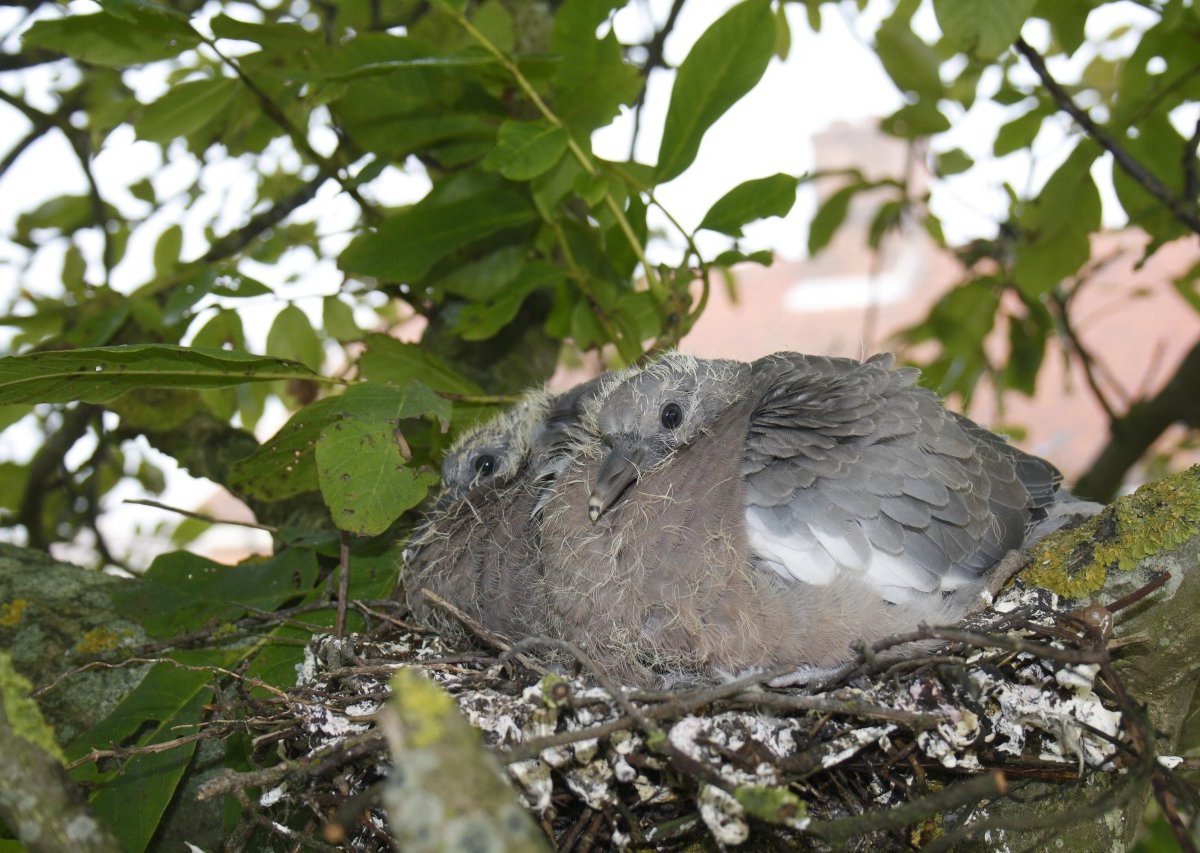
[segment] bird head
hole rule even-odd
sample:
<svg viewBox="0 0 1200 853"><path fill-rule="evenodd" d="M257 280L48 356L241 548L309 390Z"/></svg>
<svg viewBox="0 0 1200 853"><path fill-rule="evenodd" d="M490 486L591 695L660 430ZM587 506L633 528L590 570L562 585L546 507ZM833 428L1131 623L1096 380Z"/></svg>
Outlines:
<svg viewBox="0 0 1200 853"><path fill-rule="evenodd" d="M735 361L701 359L676 352L668 352L644 368L631 368L612 375L604 382L596 396L584 406L583 425L598 439L606 454L590 494L588 513L593 523L644 473L662 464L676 452L699 436L727 407L740 398L746 365Z"/></svg>
<svg viewBox="0 0 1200 853"><path fill-rule="evenodd" d="M438 507L443 508L474 490L486 486L500 486L510 481L524 469L536 437L550 408L550 396L542 390L528 392L513 407L494 418L476 426L462 434L447 452L442 464L443 493L438 500Z"/></svg>

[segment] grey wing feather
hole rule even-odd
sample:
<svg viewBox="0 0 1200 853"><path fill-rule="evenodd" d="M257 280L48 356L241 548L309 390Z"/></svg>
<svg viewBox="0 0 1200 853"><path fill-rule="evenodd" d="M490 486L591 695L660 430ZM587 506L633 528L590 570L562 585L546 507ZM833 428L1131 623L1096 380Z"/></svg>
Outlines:
<svg viewBox="0 0 1200 853"><path fill-rule="evenodd" d="M815 583L827 583L832 571L854 570L863 574L891 600L900 601L915 593L927 593L986 571L1010 549L1018 546L1039 508L1052 501L1061 477L1051 464L1021 451L962 416L947 411L932 392L916 386L917 370L892 368L892 356L875 356L863 362L782 352L755 362L753 376L761 401L750 419L742 470L747 486L747 519L753 548L766 565L785 576Z"/></svg>

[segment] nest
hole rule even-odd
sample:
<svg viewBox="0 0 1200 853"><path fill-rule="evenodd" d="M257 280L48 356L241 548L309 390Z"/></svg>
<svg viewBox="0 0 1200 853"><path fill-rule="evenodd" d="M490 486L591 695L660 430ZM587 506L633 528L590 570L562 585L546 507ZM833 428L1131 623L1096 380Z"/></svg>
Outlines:
<svg viewBox="0 0 1200 853"><path fill-rule="evenodd" d="M926 628L858 649L857 659L818 683L784 690L763 687L763 674L725 683L664 691L619 690L591 670L586 655L561 643L548 663L529 642L514 648L450 648L440 636L376 609L371 631L343 638L318 637L309 645L295 688L243 712L263 770L219 776L207 783L205 795L235 791L249 810L230 846L262 844L264 832L281 848L341 846L356 850L392 849L379 796L391 763L374 715L388 698L390 674L401 665L422 671L449 693L504 766L512 786L557 850L750 846L811 849L947 847L964 837L1003 833L1006 819L991 807L1023 779L1080 783L1078 820L1112 809L1113 789L1148 777L1156 765L1144 713L1130 701L1108 658L1109 638L1104 613L1061 613L1052 594L1016 588L974 621L954 630ZM1056 815L1049 833L1065 830L1073 815ZM900 658L891 651L916 642L920 654Z"/></svg>

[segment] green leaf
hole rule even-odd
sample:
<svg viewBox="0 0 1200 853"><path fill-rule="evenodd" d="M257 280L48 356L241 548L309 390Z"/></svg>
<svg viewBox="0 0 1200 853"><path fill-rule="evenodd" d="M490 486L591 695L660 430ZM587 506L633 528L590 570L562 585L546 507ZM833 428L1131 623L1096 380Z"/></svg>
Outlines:
<svg viewBox="0 0 1200 853"><path fill-rule="evenodd" d="M742 236L742 227L750 222L772 216L787 216L795 202L797 185L796 177L783 173L779 173L769 177L747 181L729 191L716 202L705 215L698 228L713 230L735 237Z"/></svg>
<svg viewBox="0 0 1200 853"><path fill-rule="evenodd" d="M1086 21L1095 4L1094 0L1038 0L1033 12L1035 16L1042 18L1048 22L1055 39L1069 57L1084 43Z"/></svg>
<svg viewBox="0 0 1200 853"><path fill-rule="evenodd" d="M408 210L389 218L373 233L358 237L341 256L340 267L350 273L400 281L414 281L424 276L435 263L456 250L501 230L528 223L536 218L536 213L523 197L510 189L495 189L447 202L427 199Z"/></svg>
<svg viewBox="0 0 1200 853"><path fill-rule="evenodd" d="M672 90L655 174L659 182L666 182L682 173L694 160L704 135L710 126L757 84L769 63L775 47L776 26L768 0L745 0L727 12L701 35L678 70Z"/></svg>
<svg viewBox="0 0 1200 853"><path fill-rule="evenodd" d="M775 11L776 29L776 40L774 54L782 61L786 61L790 52L792 44L792 37L790 25L788 21L786 9L784 4L780 4Z"/></svg>
<svg viewBox="0 0 1200 853"><path fill-rule="evenodd" d="M998 158L1018 150L1030 147L1039 132L1043 122L1049 111L1044 105L1039 103L1027 112L1005 123L998 131L993 146L993 152Z"/></svg>
<svg viewBox="0 0 1200 853"><path fill-rule="evenodd" d="M551 169L563 155L567 148L569 139L567 131L546 121L506 121L500 127L496 146L484 160L483 166L497 170L509 180L520 181L529 180Z"/></svg>
<svg viewBox="0 0 1200 853"><path fill-rule="evenodd" d="M403 389L382 384L366 383L352 386L342 394L320 400L301 409L269 440L250 455L233 463L230 470L230 485L236 492L269 501L277 501L320 488L314 450L323 431L332 423L348 416L366 421L397 422L404 418L424 417L438 420L444 432L451 415L451 402L436 396L428 387L413 379Z"/></svg>
<svg viewBox="0 0 1200 853"><path fill-rule="evenodd" d="M94 748L109 749L114 745L145 746L167 742L195 732L205 705L211 698L211 672L191 671L161 663L153 667L107 718L75 740L66 750L70 760L82 757ZM126 850L143 850L147 848L194 754L198 743L192 742L159 752L136 755L123 762L119 772L92 797L91 805L95 813L114 832ZM71 772L77 780L96 781L98 777L94 764L85 764ZM195 653L176 652L175 656L188 663L200 663Z"/></svg>
<svg viewBox="0 0 1200 853"><path fill-rule="evenodd" d="M467 395L481 394L482 390L476 383L463 376L441 358L417 344L404 343L386 335L374 334L368 336L365 341L367 348L360 361L360 367L365 378L374 382L383 382L402 387L413 381L419 381L436 391Z"/></svg>
<svg viewBox="0 0 1200 853"><path fill-rule="evenodd" d="M511 322L527 297L536 290L553 287L565 279L565 273L559 268L546 262L534 262L522 268L517 276L490 299L469 304L462 309L456 329L464 340L481 340L490 338Z"/></svg>
<svg viewBox="0 0 1200 853"><path fill-rule="evenodd" d="M534 179L531 184L534 203L543 218L551 220L556 217L555 210L559 204L571 191L580 177L586 174L577 160L573 157L564 157L550 170Z"/></svg>
<svg viewBox="0 0 1200 853"><path fill-rule="evenodd" d="M515 36L512 16L498 0L487 0L475 10L471 19L476 28L492 43L507 53L511 53L515 45Z"/></svg>
<svg viewBox="0 0 1200 853"><path fill-rule="evenodd" d="M1179 133L1164 113L1157 111L1142 119L1138 124L1136 136L1125 134L1121 141L1122 148L1146 170L1157 177L1160 183L1179 197L1184 197L1182 162L1189 157L1194 169L1200 169L1200 164L1195 151ZM1142 228L1161 244L1190 233L1187 227L1177 220L1164 205L1123 169L1113 165L1113 185L1119 201L1129 218L1130 224Z"/></svg>
<svg viewBox="0 0 1200 853"><path fill-rule="evenodd" d="M183 230L178 224L172 224L163 230L156 241L153 252L153 260L156 277L164 277L178 267L183 241Z"/></svg>
<svg viewBox="0 0 1200 853"><path fill-rule="evenodd" d="M237 618L249 607L270 612L288 601L311 591L316 581L317 569L315 554L308 549L290 548L268 559L254 558L234 566L218 563L188 552L171 552L158 557L138 582L116 590L113 597L118 611L142 625L148 633L158 637L168 637Z"/></svg>
<svg viewBox="0 0 1200 853"><path fill-rule="evenodd" d="M39 20L23 35L22 44L26 49L41 48L62 53L82 62L101 66L123 67L173 58L186 50L196 47L202 41L183 18L146 12L131 12L120 16L103 12L97 14L71 15L55 20Z"/></svg>
<svg viewBox="0 0 1200 853"><path fill-rule="evenodd" d="M356 341L362 338L363 333L355 321L353 308L344 302L336 295L330 295L323 298L323 328L327 334L340 342Z"/></svg>
<svg viewBox="0 0 1200 853"><path fill-rule="evenodd" d="M553 80L556 110L560 119L582 139L588 138L593 130L607 125L618 113L621 106L632 104L641 89L642 81L638 69L624 59L621 46L611 28L602 39L597 37L597 31L608 19L612 11L624 5L623 0L567 0L555 13L551 49L563 58Z"/></svg>
<svg viewBox="0 0 1200 853"><path fill-rule="evenodd" d="M938 176L943 177L959 174L968 170L974 165L974 161L961 149L956 148L935 154L935 172Z"/></svg>
<svg viewBox="0 0 1200 853"><path fill-rule="evenodd" d="M573 186L575 193L591 208L600 204L609 190L609 178L604 174L598 172L590 175L585 172L579 172L576 177Z"/></svg>
<svg viewBox="0 0 1200 853"><path fill-rule="evenodd" d="M908 139L925 137L950 130L950 123L938 108L935 99L922 99L903 107L881 121L880 126L885 133Z"/></svg>
<svg viewBox="0 0 1200 853"><path fill-rule="evenodd" d="M739 263L754 263L766 267L771 266L775 260L775 254L769 250L759 250L748 254L738 250L725 250L714 259L713 264L719 267L730 267Z"/></svg>
<svg viewBox="0 0 1200 853"><path fill-rule="evenodd" d="M901 333L906 340L913 343L934 340L941 344L942 352L931 362L922 366L921 384L946 394L957 393L963 395L964 405L968 403L980 377L988 370L988 362L982 345L994 325L1001 289L994 278L983 277L959 285L944 295L935 305L925 320Z"/></svg>
<svg viewBox="0 0 1200 853"><path fill-rule="evenodd" d="M321 491L338 528L359 535L373 536L381 533L406 510L418 504L425 496L430 486L438 482L438 474L427 471L419 472L407 465L406 450L395 426L388 422L346 418L335 421L323 430L316 444L316 460Z"/></svg>
<svg viewBox="0 0 1200 853"><path fill-rule="evenodd" d="M1173 284L1179 294L1192 309L1200 314L1200 261L1182 275L1173 280Z"/></svg>
<svg viewBox="0 0 1200 853"><path fill-rule="evenodd" d="M277 314L267 335L266 347L268 352L279 357L297 361L313 370L319 369L324 359L323 346L306 313L296 305L290 304Z"/></svg>
<svg viewBox="0 0 1200 853"><path fill-rule="evenodd" d="M1017 219L1021 237L1017 245L1012 274L1017 286L1028 298L1036 300L1056 286L1060 281L1078 271L1091 255L1090 235L1101 226L1101 199L1089 170L1100 149L1093 143L1085 141L1080 143L1059 169L1051 176L1036 198L1026 202Z"/></svg>
<svg viewBox="0 0 1200 853"><path fill-rule="evenodd" d="M32 232L37 229L54 229L65 235L71 234L80 229L94 225L90 196L57 196L46 201L33 210L19 214L17 219L14 240L21 245L33 248Z"/></svg>
<svg viewBox="0 0 1200 853"><path fill-rule="evenodd" d="M153 103L143 108L141 118L134 122L135 131L140 139L165 144L177 138L189 136L220 117L239 89L236 80L225 78L215 78L189 81L173 85L163 96Z"/></svg>
<svg viewBox="0 0 1200 853"><path fill-rule="evenodd" d="M989 62L995 59L1016 40L1024 23L1038 0L934 0L933 7L940 29L951 46L977 60Z"/></svg>
<svg viewBox="0 0 1200 853"><path fill-rule="evenodd" d="M1004 365L1003 380L1005 387L1017 390L1026 395L1032 397L1036 391L1036 381L1045 353L1046 329L1032 314L1023 316L1009 316L1009 356Z"/></svg>
<svg viewBox="0 0 1200 853"><path fill-rule="evenodd" d="M303 365L281 359L225 350L215 350L165 345L129 345L40 353L0 358L0 405L12 403L48 403L76 401L103 403L112 400L131 389L148 387L211 388L282 379L311 378L315 375Z"/></svg>
<svg viewBox="0 0 1200 853"><path fill-rule="evenodd" d="M810 226L808 245L809 254L813 256L827 246L846 217L851 200L856 193L865 188L862 184L855 183L842 188L835 192L821 204Z"/></svg>
<svg viewBox="0 0 1200 853"><path fill-rule="evenodd" d="M895 228L901 223L905 205L901 200L892 199L881 204L872 220L868 230L867 244L873 250L878 251L884 236L891 230Z"/></svg>
<svg viewBox="0 0 1200 853"><path fill-rule="evenodd" d="M597 319L595 312L585 299L579 299L575 304L570 317L570 334L578 348L584 349L607 342L607 336Z"/></svg>
<svg viewBox="0 0 1200 853"><path fill-rule="evenodd" d="M452 294L473 301L484 300L496 294L516 276L525 262L527 247L520 245L508 245L475 261L459 266L447 275L431 283L431 289L438 293Z"/></svg>
<svg viewBox="0 0 1200 853"><path fill-rule="evenodd" d="M876 52L885 69L901 92L916 96L920 101L935 107L943 92L943 86L939 73L940 59L934 49L915 34L910 27L909 20L899 10L882 23L876 35Z"/></svg>
<svg viewBox="0 0 1200 853"><path fill-rule="evenodd" d="M273 290L261 282L236 271L222 272L214 275L211 292L216 295L233 298L246 298L264 295L273 295Z"/></svg>
<svg viewBox="0 0 1200 853"><path fill-rule="evenodd" d="M219 308L212 318L200 328L192 339L192 346L201 349L222 349L227 346L233 349L240 349L246 347L246 336L241 327L241 313L223 308Z"/></svg>

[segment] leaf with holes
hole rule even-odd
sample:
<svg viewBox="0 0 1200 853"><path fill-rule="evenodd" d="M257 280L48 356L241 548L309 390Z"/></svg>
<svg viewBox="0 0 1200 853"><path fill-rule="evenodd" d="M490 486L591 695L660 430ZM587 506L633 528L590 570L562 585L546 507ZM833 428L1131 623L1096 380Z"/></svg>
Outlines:
<svg viewBox="0 0 1200 853"><path fill-rule="evenodd" d="M359 535L376 535L382 532L405 511L417 505L425 496L430 486L438 482L438 476L432 472L416 470L408 466L404 447L392 423L345 418L332 423L323 430L316 444L316 458L319 486L338 528Z"/></svg>

